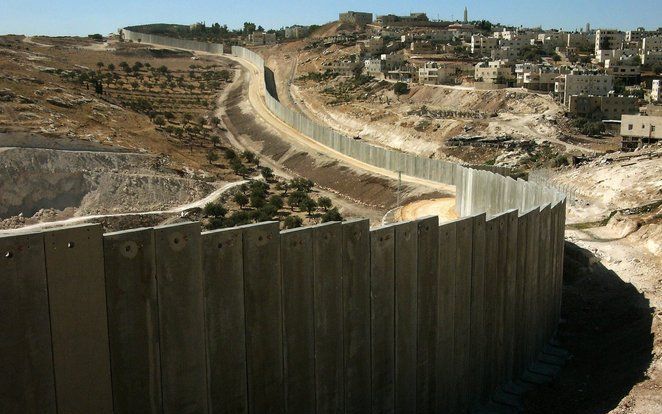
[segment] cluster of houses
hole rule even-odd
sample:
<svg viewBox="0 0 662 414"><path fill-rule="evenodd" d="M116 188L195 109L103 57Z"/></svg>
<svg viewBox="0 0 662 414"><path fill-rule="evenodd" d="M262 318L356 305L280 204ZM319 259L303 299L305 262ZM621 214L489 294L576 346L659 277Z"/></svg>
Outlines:
<svg viewBox="0 0 662 414"><path fill-rule="evenodd" d="M340 14L339 21L361 26L362 31L335 35L322 41L325 46L336 44L353 47L352 53L341 59L326 61L322 67L339 75L350 76L362 73L388 80L426 84L470 85L477 89L494 89L517 87L553 94L571 116L620 125L625 147L662 140L661 119L655 105L661 103L659 75L662 71L662 28L652 31L641 28L632 31L592 30L588 24L581 30L567 33L561 30L519 29L500 27L484 27L468 23L466 8L463 23L430 20L424 13L412 13L407 16L378 16L373 20L371 13L352 11ZM653 104L646 107L645 97Z"/></svg>

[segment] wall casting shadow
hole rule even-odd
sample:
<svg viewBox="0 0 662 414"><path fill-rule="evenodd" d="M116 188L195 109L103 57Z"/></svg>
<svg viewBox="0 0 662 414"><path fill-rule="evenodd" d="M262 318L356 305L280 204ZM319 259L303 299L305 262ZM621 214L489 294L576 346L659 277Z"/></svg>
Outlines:
<svg viewBox="0 0 662 414"><path fill-rule="evenodd" d="M606 268L593 253L566 241L565 246L564 279L562 313L558 336L562 347L570 353L570 358L560 375L551 384L538 388L525 397L525 412L536 413L605 413L615 408L636 384L646 378L646 371L652 361L653 337L651 330L653 312L648 301L632 284L624 282L616 273Z"/></svg>

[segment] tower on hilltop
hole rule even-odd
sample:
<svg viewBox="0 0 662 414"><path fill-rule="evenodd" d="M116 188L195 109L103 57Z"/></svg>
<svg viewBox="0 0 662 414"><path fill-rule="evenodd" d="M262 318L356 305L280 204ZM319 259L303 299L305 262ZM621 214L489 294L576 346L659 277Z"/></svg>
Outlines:
<svg viewBox="0 0 662 414"><path fill-rule="evenodd" d="M465 24L468 23L468 10L466 6L465 5L464 14L464 19L463 21Z"/></svg>

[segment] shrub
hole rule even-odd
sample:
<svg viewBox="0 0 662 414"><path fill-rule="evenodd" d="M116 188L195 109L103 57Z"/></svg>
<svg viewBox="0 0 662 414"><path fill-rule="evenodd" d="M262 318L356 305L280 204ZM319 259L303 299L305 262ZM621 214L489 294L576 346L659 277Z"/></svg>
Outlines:
<svg viewBox="0 0 662 414"><path fill-rule="evenodd" d="M314 185L314 184L311 180L303 178L297 178L290 180L289 187L298 191L303 191L301 192L307 193L311 192Z"/></svg>
<svg viewBox="0 0 662 414"><path fill-rule="evenodd" d="M263 176L265 180L269 181L273 179L274 177L273 171L271 168L267 167L262 167L261 170L262 176Z"/></svg>
<svg viewBox="0 0 662 414"><path fill-rule="evenodd" d="M284 205L284 201L282 197L278 195L272 195L269 199L269 204L270 204L278 209L282 209Z"/></svg>
<svg viewBox="0 0 662 414"><path fill-rule="evenodd" d="M393 85L393 90L396 95L400 95L407 94L409 91L408 85L402 82L398 82Z"/></svg>
<svg viewBox="0 0 662 414"><path fill-rule="evenodd" d="M300 207L301 203L306 199L308 198L307 194L301 190L297 190L290 194L288 198L288 204L292 210L296 207Z"/></svg>
<svg viewBox="0 0 662 414"><path fill-rule="evenodd" d="M249 224L251 220L251 215L246 211L235 211L230 215L226 221L227 226L232 226Z"/></svg>
<svg viewBox="0 0 662 414"><path fill-rule="evenodd" d="M258 209L262 207L266 204L266 199L265 201L264 195L260 194L253 193L250 197L250 203L251 207Z"/></svg>
<svg viewBox="0 0 662 414"><path fill-rule="evenodd" d="M297 228L302 226L303 222L303 221L300 217L292 215L289 215L284 221L284 227L287 229Z"/></svg>
<svg viewBox="0 0 662 414"><path fill-rule="evenodd" d="M213 164L213 162L218 160L219 157L217 153L212 149L211 149L207 152L206 157L207 159L210 164Z"/></svg>
<svg viewBox="0 0 662 414"><path fill-rule="evenodd" d="M317 203L312 199L311 198L306 196L306 198L301 201L299 205L301 209L307 211L309 216L314 212L317 207Z"/></svg>
<svg viewBox="0 0 662 414"><path fill-rule="evenodd" d="M210 202L205 205L203 212L205 216L219 218L225 217L227 213L227 209L222 205L223 204Z"/></svg>
<svg viewBox="0 0 662 414"><path fill-rule="evenodd" d="M235 159L237 158L237 154L236 153L233 149L229 148L225 148L227 149L224 149L225 155L225 157L229 160Z"/></svg>
<svg viewBox="0 0 662 414"><path fill-rule="evenodd" d="M233 198L234 201L242 208L248 204L249 200L247 196L241 193L236 193Z"/></svg>
<svg viewBox="0 0 662 414"><path fill-rule="evenodd" d="M321 220L323 222L340 221L344 220L343 219L337 208L334 207L326 212L322 215Z"/></svg>
<svg viewBox="0 0 662 414"><path fill-rule="evenodd" d="M326 211L330 208L332 207L332 202L330 198L328 197L320 197L318 200L318 205Z"/></svg>

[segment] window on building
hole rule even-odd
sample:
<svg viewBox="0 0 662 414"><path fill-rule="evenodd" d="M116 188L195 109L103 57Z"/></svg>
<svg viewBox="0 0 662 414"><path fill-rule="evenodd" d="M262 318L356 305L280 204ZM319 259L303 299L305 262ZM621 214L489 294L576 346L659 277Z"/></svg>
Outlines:
<svg viewBox="0 0 662 414"><path fill-rule="evenodd" d="M633 124L629 124L628 126L628 130L632 130L633 128Z"/></svg>

